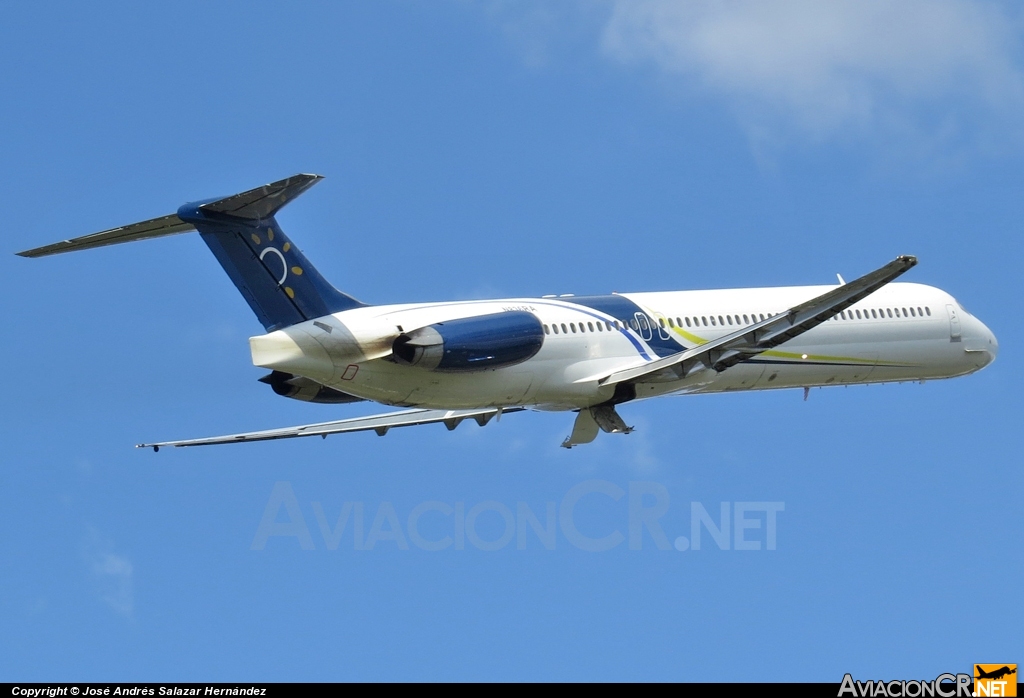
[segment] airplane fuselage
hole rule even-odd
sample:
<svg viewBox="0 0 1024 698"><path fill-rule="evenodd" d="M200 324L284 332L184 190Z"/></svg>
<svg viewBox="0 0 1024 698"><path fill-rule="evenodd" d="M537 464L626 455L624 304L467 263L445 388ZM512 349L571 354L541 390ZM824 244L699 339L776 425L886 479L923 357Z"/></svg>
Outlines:
<svg viewBox="0 0 1024 698"><path fill-rule="evenodd" d="M443 303L426 303L362 307L306 322L282 332L298 339L302 355L269 356L262 342L282 331L252 339L255 364L302 375L349 394L390 405L453 409L493 406L528 406L548 410L572 410L604 403L674 394L808 387L948 378L974 372L994 360L999 347L992 332L942 289L914 283L891 283L830 320L774 350L766 351L721 373L710 369L695 371L681 379L671 375L651 377L632 386L629 395L616 395L616 387L600 384L599 377L627 363L638 365L714 340L829 291L835 287L815 286L638 293L583 297L572 296ZM396 362L390 355L392 342L405 331L461 318L524 311L537 316L544 328L543 344L534 356L514 365L478 371L429 370Z"/></svg>

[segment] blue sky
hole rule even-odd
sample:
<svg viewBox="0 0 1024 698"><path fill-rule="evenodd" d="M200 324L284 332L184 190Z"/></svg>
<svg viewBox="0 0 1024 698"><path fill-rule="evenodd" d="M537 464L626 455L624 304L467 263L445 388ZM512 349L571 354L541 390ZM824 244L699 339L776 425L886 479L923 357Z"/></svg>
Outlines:
<svg viewBox="0 0 1024 698"><path fill-rule="evenodd" d="M928 678L978 662L1021 662L1019 582L1022 569L1020 296L1024 171L1022 18L1013 4L950 1L929 3L562 3L206 3L7 6L0 27L0 170L7 203L0 268L7 281L0 493L0 677L9 680L295 680L410 679L838 680L848 671L860 678ZM863 273L903 253L921 259L907 279L945 288L994 330L1002 345L998 361L980 374L951 381L813 391L806 403L798 391L677 398L625 405L619 411L638 431L567 452L557 447L572 425L567 414L521 414L449 433L441 426L230 447L140 453L132 444L356 416L373 407L313 405L282 399L258 382L245 340L262 329L200 240L189 235L39 260L16 258L17 250L172 212L183 202L239 191L300 171L327 176L278 220L337 287L370 303L534 295L822 283ZM540 519L578 486L626 492L619 500L593 490L575 506L575 525L588 537L629 532L629 483L670 497L661 523L669 540L689 533L692 501L718 517L720 502L780 502L776 550L720 550L706 535L701 551L661 550L645 529L641 549L580 550L559 529L551 551L528 529L524 548L424 550L385 539L356 551L350 524L334 551L324 542L314 502L332 523L347 502L361 503L365 530L393 509L406 538L408 515L423 501L482 508L474 529L485 542L503 535L502 506L516 516L523 501ZM275 536L251 549L275 486L294 495L299 520L282 507L274 519L307 528L312 551L295 536ZM454 517L434 510L420 519L425 538L454 535Z"/></svg>

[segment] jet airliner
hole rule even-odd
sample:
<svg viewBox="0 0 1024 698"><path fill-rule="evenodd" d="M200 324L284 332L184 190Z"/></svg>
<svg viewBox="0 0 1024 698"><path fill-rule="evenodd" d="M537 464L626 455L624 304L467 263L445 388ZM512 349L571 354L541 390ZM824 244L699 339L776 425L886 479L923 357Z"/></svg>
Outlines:
<svg viewBox="0 0 1024 698"><path fill-rule="evenodd" d="M562 445L568 448L593 441L599 433L630 433L616 407L630 401L667 395L788 388L809 387L939 379L971 374L995 360L999 346L992 332L945 291L918 283L891 283L918 263L914 256L902 256L855 280L835 285L637 293L381 305L368 305L332 287L284 233L275 219L276 212L321 179L319 175L301 174L232 196L184 204L174 214L21 252L22 257L38 257L197 230L266 330L249 340L253 364L271 371L260 379L281 396L319 403L371 401L406 410L300 426L213 437L139 444L151 448L233 443L372 430L382 436L392 428L441 422L452 430L468 418L482 426L501 414L529 409L575 412L574 425Z"/></svg>

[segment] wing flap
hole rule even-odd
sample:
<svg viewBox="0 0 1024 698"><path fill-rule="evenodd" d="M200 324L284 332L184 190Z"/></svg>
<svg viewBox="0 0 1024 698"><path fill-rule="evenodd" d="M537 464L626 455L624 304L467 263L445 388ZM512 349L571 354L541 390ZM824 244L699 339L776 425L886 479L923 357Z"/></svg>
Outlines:
<svg viewBox="0 0 1024 698"><path fill-rule="evenodd" d="M482 427L500 412L515 412L525 409L520 407L504 408L487 407L489 408L454 410L415 409L321 423L203 438L138 444L136 448L152 448L156 451L163 447L180 447L248 442L314 436L325 437L332 434L373 430L382 436L392 428L443 422L450 431L465 419L472 418Z"/></svg>
<svg viewBox="0 0 1024 698"><path fill-rule="evenodd" d="M895 279L917 264L916 257L905 255L868 274L781 313L709 342L661 359L638 366L615 371L599 382L607 385L649 377L672 368L676 379L684 377L699 365L719 372L790 340L821 324Z"/></svg>

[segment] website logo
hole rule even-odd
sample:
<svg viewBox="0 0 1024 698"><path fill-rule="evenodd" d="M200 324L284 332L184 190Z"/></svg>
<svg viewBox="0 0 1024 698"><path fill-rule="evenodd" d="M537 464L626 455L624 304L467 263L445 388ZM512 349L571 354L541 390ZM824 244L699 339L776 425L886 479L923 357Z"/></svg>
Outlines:
<svg viewBox="0 0 1024 698"><path fill-rule="evenodd" d="M1017 664L974 664L974 697L988 697L992 696L1005 697L1017 696Z"/></svg>

